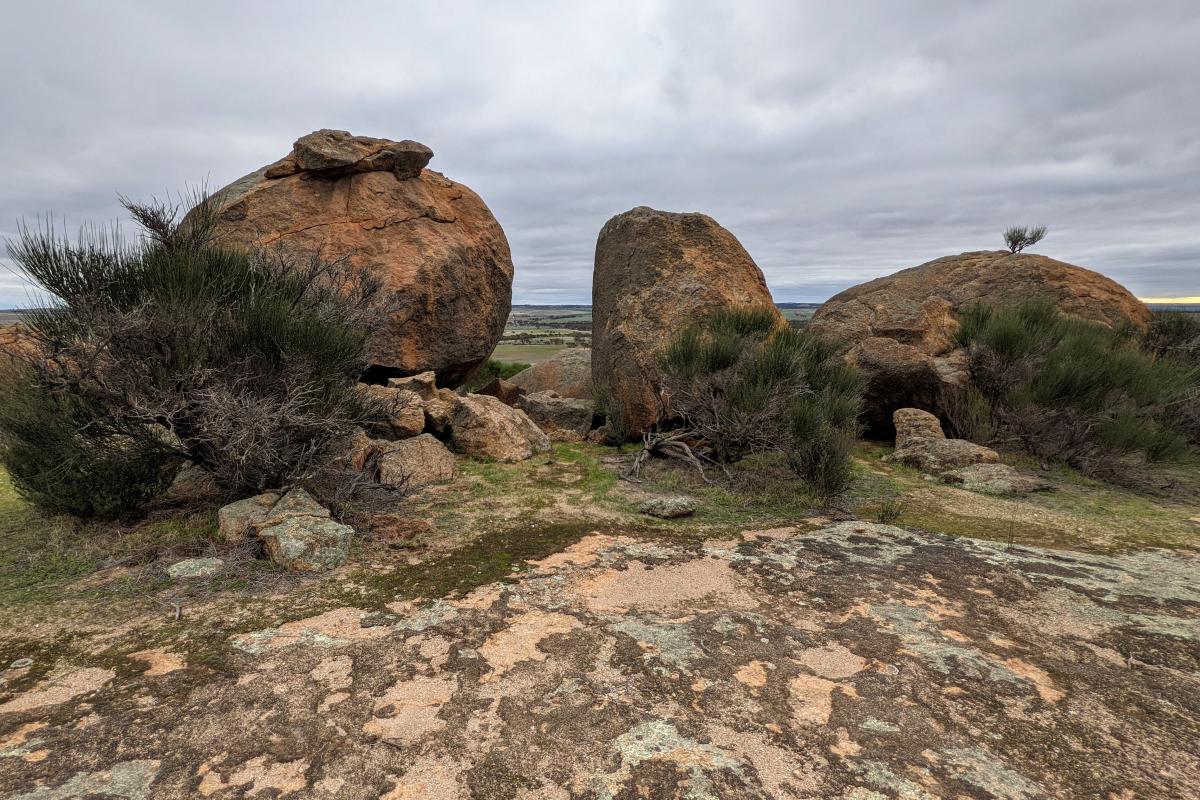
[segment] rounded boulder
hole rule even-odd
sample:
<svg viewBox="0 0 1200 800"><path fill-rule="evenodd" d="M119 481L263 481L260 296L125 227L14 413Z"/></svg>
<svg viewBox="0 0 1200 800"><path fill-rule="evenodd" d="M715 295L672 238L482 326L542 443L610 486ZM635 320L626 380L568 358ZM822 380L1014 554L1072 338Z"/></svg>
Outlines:
<svg viewBox="0 0 1200 800"><path fill-rule="evenodd" d="M291 154L228 185L213 196L219 215L217 230L222 241L236 246L277 248L304 258L316 254L331 260L341 259L377 277L393 295L395 308L387 324L374 332L371 347L371 382L432 370L442 386L455 386L490 355L501 335L510 310L513 267L506 235L484 202L471 189L425 167L433 152L417 142L356 137L344 131L320 130L296 141Z"/></svg>

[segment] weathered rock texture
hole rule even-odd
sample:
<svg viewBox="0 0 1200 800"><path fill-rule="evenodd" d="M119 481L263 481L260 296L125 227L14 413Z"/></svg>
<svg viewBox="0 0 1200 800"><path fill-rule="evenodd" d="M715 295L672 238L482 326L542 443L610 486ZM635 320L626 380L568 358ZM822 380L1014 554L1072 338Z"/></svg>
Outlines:
<svg viewBox="0 0 1200 800"><path fill-rule="evenodd" d="M550 450L550 442L546 434L535 425L523 411L511 407L494 397L470 394L459 398L448 424L451 442L455 449L466 455L489 458L506 462L515 462L529 458L535 453Z"/></svg>
<svg viewBox="0 0 1200 800"><path fill-rule="evenodd" d="M999 457L995 450L961 439L946 439L936 415L912 407L896 410L894 417L896 432L895 450L889 459L912 466L926 473L938 475L950 470L977 464L999 462Z"/></svg>
<svg viewBox="0 0 1200 800"><path fill-rule="evenodd" d="M422 599L315 610L312 584L250 617L244 600L188 604L182 624L109 602L110 625L89 624L57 650L38 648L36 673L7 672L0 716L0 797L28 800L80 798L178 800L281 797L287 800L577 799L810 800L1043 800L1114 800L1200 797L1200 742L1196 557L1188 552L1132 548L1101 554L990 542L855 521L811 529L733 532L718 540L597 534L472 591ZM6 653L22 652L48 625L22 608L21 625L0 632ZM146 638L170 647L181 667L147 672ZM338 583L340 598L360 590L354 581ZM74 605L53 631L74 622Z"/></svg>
<svg viewBox="0 0 1200 800"><path fill-rule="evenodd" d="M553 391L563 397L589 400L592 399L591 348L569 348L560 351L547 361L534 365L512 377L509 382L530 393Z"/></svg>
<svg viewBox="0 0 1200 800"><path fill-rule="evenodd" d="M995 450L961 439L947 439L936 416L928 412L913 408L904 408L896 411L893 418L896 431L895 451L886 459L912 466L947 483L959 484L968 490L991 494L1014 494L1045 490L1052 487L1045 480L1025 474L999 461L999 455Z"/></svg>
<svg viewBox="0 0 1200 800"><path fill-rule="evenodd" d="M331 569L345 563L354 529L331 520L329 512L302 489L296 488L281 497L274 493L266 493L227 505L218 512L219 529L226 541L239 542L253 535L262 541L264 550L271 559L289 571L307 572Z"/></svg>
<svg viewBox="0 0 1200 800"><path fill-rule="evenodd" d="M431 484L452 478L455 471L455 458L443 443L430 434L422 434L413 438L393 443L386 443L379 455L380 480L385 483L412 486Z"/></svg>
<svg viewBox="0 0 1200 800"><path fill-rule="evenodd" d="M355 137L344 131L321 130L297 140L290 155L230 184L213 196L220 205L219 231L224 241L234 245L278 247L304 256L316 252L329 259L341 258L381 279L399 304L388 325L375 333L372 348L373 374L378 378L434 370L442 386L454 386L491 353L502 332L511 304L512 261L505 234L483 201L468 188L424 167L433 152L419 143Z"/></svg>
<svg viewBox="0 0 1200 800"><path fill-rule="evenodd" d="M604 394L620 412L623 425L633 435L650 427L664 415L658 361L664 348L682 329L724 307L775 307L762 273L735 237L707 215L696 213L669 213L640 206L610 219L600 232L596 251L593 284L593 338L591 372L594 391Z"/></svg>
<svg viewBox="0 0 1200 800"><path fill-rule="evenodd" d="M517 398L515 406L525 412L534 423L540 428L554 441L582 442L592 428L594 413L593 405L590 400L562 397L555 392L548 391L523 395Z"/></svg>
<svg viewBox="0 0 1200 800"><path fill-rule="evenodd" d="M957 314L975 301L1001 308L1039 297L1051 300L1065 313L1110 326L1126 324L1144 325L1150 318L1150 310L1122 286L1093 271L1035 254L1011 254L1006 251L981 251L946 257L856 286L833 297L816 312L808 327L843 344L847 359L868 374L867 404L871 428L886 432L894 409L909 406L940 412L942 391L947 387L960 387L968 381L967 354L956 346Z"/></svg>

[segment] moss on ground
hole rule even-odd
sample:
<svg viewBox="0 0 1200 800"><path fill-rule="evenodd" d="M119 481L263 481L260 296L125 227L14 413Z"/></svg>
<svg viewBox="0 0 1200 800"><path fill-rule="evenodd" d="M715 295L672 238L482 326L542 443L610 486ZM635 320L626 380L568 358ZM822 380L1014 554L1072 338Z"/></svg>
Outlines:
<svg viewBox="0 0 1200 800"><path fill-rule="evenodd" d="M970 494L931 480L914 469L882 460L892 448L865 441L857 449L859 479L847 503L856 516L875 521L885 509L900 511L889 523L952 535L1085 551L1106 552L1145 547L1200 548L1200 526L1189 520L1200 515L1200 505L1148 495L1093 480L1066 466L1054 465L1043 471L1037 463L1019 454L1002 453L1002 461L1022 470L1038 474L1053 483L1056 489L1012 498Z"/></svg>

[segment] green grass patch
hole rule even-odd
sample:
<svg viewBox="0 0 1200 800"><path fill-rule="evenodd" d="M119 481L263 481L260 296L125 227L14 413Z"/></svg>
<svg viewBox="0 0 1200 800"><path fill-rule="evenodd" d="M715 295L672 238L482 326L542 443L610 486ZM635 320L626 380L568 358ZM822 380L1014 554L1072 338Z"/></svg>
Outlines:
<svg viewBox="0 0 1200 800"><path fill-rule="evenodd" d="M492 359L503 362L521 362L535 365L547 361L560 351L572 346L565 344L561 345L539 344L524 345L506 344L500 344L495 349L492 355Z"/></svg>

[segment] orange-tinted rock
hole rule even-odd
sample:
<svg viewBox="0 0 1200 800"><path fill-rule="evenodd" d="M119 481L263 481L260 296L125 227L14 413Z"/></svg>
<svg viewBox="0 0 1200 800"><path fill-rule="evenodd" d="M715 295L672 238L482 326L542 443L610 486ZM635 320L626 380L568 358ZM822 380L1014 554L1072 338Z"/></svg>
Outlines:
<svg viewBox="0 0 1200 800"><path fill-rule="evenodd" d="M943 387L962 386L968 380L966 354L956 347L957 314L976 301L996 307L1016 305L1036 297L1051 300L1065 313L1112 327L1130 323L1141 327L1149 321L1151 312L1124 287L1096 272L1035 254L983 251L945 257L856 286L831 298L814 314L808 328L842 343L848 359L868 375L867 405L871 426L886 431L896 408L913 407L937 412Z"/></svg>
<svg viewBox="0 0 1200 800"><path fill-rule="evenodd" d="M316 253L327 259L347 259L351 264L379 277L396 298L398 307L387 326L374 334L371 356L374 379L435 370L440 386L454 386L491 353L500 337L510 309L513 267L505 234L483 201L470 189L424 167L433 153L418 143L354 137L339 131L319 131L297 140L291 155L234 182L214 195L221 207L218 230L224 241L235 245L276 247L301 255Z"/></svg>
<svg viewBox="0 0 1200 800"><path fill-rule="evenodd" d="M660 357L667 344L685 327L721 309L735 307L775 307L762 273L736 238L709 216L697 213L669 213L640 206L608 220L597 241L593 287L593 341L590 371L595 392L608 395L621 412L623 425L632 435L647 429L662 417Z"/></svg>

